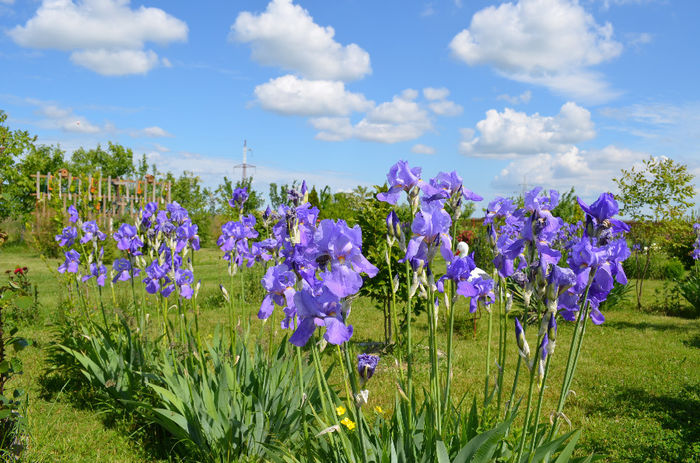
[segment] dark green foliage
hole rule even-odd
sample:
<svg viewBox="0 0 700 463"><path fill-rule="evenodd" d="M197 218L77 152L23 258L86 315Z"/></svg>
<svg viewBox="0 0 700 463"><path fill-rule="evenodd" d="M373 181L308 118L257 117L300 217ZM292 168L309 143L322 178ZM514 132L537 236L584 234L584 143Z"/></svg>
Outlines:
<svg viewBox="0 0 700 463"><path fill-rule="evenodd" d="M246 215L259 210L264 206L264 200L261 194L252 188L253 177L249 177L244 180L239 180L234 183L224 175L223 183L218 186L215 192L215 210L217 214L221 214L225 216L229 219L237 219L238 215L228 203L233 195L233 191L238 188L246 187L249 196L243 207L243 214Z"/></svg>
<svg viewBox="0 0 700 463"><path fill-rule="evenodd" d="M172 182L171 191L171 200L177 202L189 211L190 218L192 222L198 225L198 232L201 244L206 246L211 238L209 234L212 212L212 191L208 188L202 186L201 179L192 172L185 171L177 180L170 172L166 176L166 181Z"/></svg>
<svg viewBox="0 0 700 463"><path fill-rule="evenodd" d="M673 257L666 262L664 269L664 278L672 280L677 280L681 278L685 272L683 263L677 258Z"/></svg>
<svg viewBox="0 0 700 463"><path fill-rule="evenodd" d="M629 279L636 279L642 277L645 265L647 267L645 275L646 279L664 279L666 274L666 267L669 260L665 254L659 251L651 251L649 260L647 264L646 257L646 253L642 250L637 252L633 252L629 258L623 262L623 266L625 273Z"/></svg>
<svg viewBox="0 0 700 463"><path fill-rule="evenodd" d="M572 187L569 191L561 195L559 199L559 203L551 212L555 217L559 217L569 224L574 224L586 218L578 203L574 188Z"/></svg>
<svg viewBox="0 0 700 463"><path fill-rule="evenodd" d="M679 283L679 290L682 295L690 304L694 312L693 318L700 316L700 264L696 262L694 268L689 271L685 279L681 280Z"/></svg>
<svg viewBox="0 0 700 463"><path fill-rule="evenodd" d="M89 175L98 170L102 173L103 177L124 178L132 176L135 172L133 161L133 154L132 150L117 143L108 142L108 147L106 151L99 145L95 148L87 150L81 147L72 154L69 168L72 174L82 174Z"/></svg>

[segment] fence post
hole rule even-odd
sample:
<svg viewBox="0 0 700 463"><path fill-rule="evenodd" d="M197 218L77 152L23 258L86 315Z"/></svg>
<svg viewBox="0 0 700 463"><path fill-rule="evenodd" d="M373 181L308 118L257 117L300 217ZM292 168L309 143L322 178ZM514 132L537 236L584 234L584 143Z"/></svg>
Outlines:
<svg viewBox="0 0 700 463"><path fill-rule="evenodd" d="M171 200L171 182L167 182L167 202L169 203L173 202Z"/></svg>

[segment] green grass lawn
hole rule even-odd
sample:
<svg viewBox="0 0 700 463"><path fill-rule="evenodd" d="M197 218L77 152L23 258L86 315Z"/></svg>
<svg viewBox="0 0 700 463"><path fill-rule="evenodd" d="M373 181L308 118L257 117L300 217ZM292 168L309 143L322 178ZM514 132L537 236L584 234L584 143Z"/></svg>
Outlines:
<svg viewBox="0 0 700 463"><path fill-rule="evenodd" d="M597 452L608 455L608 461L700 461L700 321L638 312L632 294L621 308L605 312L606 322L600 326L589 324L570 399L565 410L573 428L583 428L579 453ZM28 391L28 448L24 457L33 462L129 462L168 461L168 453L152 445L153 430L142 429L133 420L117 411L108 412L98 401L99 395L75 391L72 385L47 382L44 374L47 367L45 347L52 343L52 326L59 314L58 306L68 299L54 272L59 260L43 261L37 253L23 247L0 248L0 272L20 265L30 267L30 276L39 286L40 311L35 322L22 328L22 333L36 342L22 353L25 371L23 376L13 381ZM475 334L467 310L460 305L457 315L454 385L455 397L480 395L483 388L487 320L484 312L478 320ZM226 322L228 316L218 289L219 283L228 284L229 279L218 249L204 249L196 255L195 277L203 280L199 299L202 304L201 329L210 334L217 324ZM372 306L371 300L361 299L355 303L350 319L355 329L352 341L357 351L363 348L359 343L383 341L382 311ZM570 325L561 324L545 396L542 416L547 416L555 407L572 329ZM387 354L382 359L374 378L369 382L370 404L390 409L394 399L396 362ZM262 270L254 269L246 278L246 302L241 312L250 316L253 335L264 332L259 342L266 342L270 328L277 339L284 334L273 322L263 324L255 318L262 292L257 284ZM415 320L416 360L417 381L428 384L427 322L423 316ZM664 282L652 281L646 284L644 300L649 301ZM508 371L512 373L517 356L514 343L509 342ZM128 293L126 287L117 289L116 299L126 298ZM526 393L526 381L520 381L518 396ZM509 388L513 378L506 376L506 383Z"/></svg>

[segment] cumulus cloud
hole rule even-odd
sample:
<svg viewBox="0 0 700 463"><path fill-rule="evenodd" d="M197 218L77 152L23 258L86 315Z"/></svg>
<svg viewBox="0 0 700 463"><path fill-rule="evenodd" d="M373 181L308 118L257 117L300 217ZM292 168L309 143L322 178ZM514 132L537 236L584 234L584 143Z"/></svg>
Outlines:
<svg viewBox="0 0 700 463"><path fill-rule="evenodd" d="M133 137L143 137L156 138L173 137L173 135L168 132L160 127L156 126L150 126L152 127L147 127L143 129L131 131L130 134Z"/></svg>
<svg viewBox="0 0 700 463"><path fill-rule="evenodd" d="M434 147L429 146L422 144L415 144L411 149L412 152L417 154L421 154L432 155L436 153L436 151Z"/></svg>
<svg viewBox="0 0 700 463"><path fill-rule="evenodd" d="M523 103L528 103L531 99L531 95L532 97L531 91L527 90L519 95L513 96L506 94L502 94L497 96L497 100L503 100L513 105L517 105Z"/></svg>
<svg viewBox="0 0 700 463"><path fill-rule="evenodd" d="M344 46L334 40L335 30L329 26L324 27L316 24L307 10L289 0L272 0L263 13L255 14L248 12L241 12L231 27L230 39L240 42L251 44L253 59L264 65L274 66L297 73L309 79L349 81L359 79L371 72L370 58L367 52L354 43Z"/></svg>
<svg viewBox="0 0 700 463"><path fill-rule="evenodd" d="M328 115L335 116L347 115L352 112L368 110L373 106L373 102L366 100L362 94L348 92L343 82L326 80L311 80L301 79L292 75L285 75L255 87L255 93L257 100L264 109L286 115L322 116Z"/></svg>
<svg viewBox="0 0 700 463"><path fill-rule="evenodd" d="M423 89L423 96L431 102L427 106L436 114L442 116L456 116L462 113L463 107L460 105L446 99L450 93L448 89L443 87L437 88L428 87Z"/></svg>
<svg viewBox="0 0 700 463"><path fill-rule="evenodd" d="M591 120L589 111L571 102L566 102L556 116L542 116L536 113L530 116L523 112L519 112L507 107L500 113L494 109L487 111L486 119L479 121L476 125L479 135L472 129L462 129L463 140L460 144L460 152L465 155L479 157L512 157L553 152L562 152L570 149L572 144L591 139L595 136L594 124Z"/></svg>
<svg viewBox="0 0 700 463"><path fill-rule="evenodd" d="M98 125L91 122L85 117L74 113L73 109L59 106L55 104L43 102L36 100L28 100L29 103L38 107L35 113L43 118L37 122L37 125L50 129L57 129L66 132L86 134L94 134L114 130L110 124Z"/></svg>
<svg viewBox="0 0 700 463"><path fill-rule="evenodd" d="M131 9L129 0L85 0L75 3L71 0L44 0L35 15L23 26L19 25L8 31L9 36L20 46L31 48L71 51L71 61L100 74L108 76L146 73L161 62L154 51L145 49L146 42L165 44L176 41L186 41L188 32L186 23L168 14L161 9L141 6L137 9Z"/></svg>
<svg viewBox="0 0 700 463"><path fill-rule="evenodd" d="M525 183L529 188L539 185L560 189L568 189L573 186L579 195L588 196L595 195L605 191L613 191L615 187L611 179L618 175L622 168L626 168L643 159L648 158L649 154L622 148L611 145L601 149L581 151L573 146L565 151L557 153L546 153L520 158L511 162L493 179L492 186L502 191L519 191Z"/></svg>
<svg viewBox="0 0 700 463"><path fill-rule="evenodd" d="M340 141L352 138L367 141L386 143L394 143L416 139L432 128L432 124L428 112L415 101L418 95L417 91L409 89L396 96L389 102L385 102L371 109L362 120L353 125L349 118L335 118L327 117L310 119L312 126L318 130L317 139L328 141Z"/></svg>
<svg viewBox="0 0 700 463"><path fill-rule="evenodd" d="M514 80L545 86L558 93L592 102L600 102L613 98L616 94L600 74L588 68L617 57L622 51L622 45L613 38L613 29L610 23L599 25L576 0L520 0L516 3L504 3L497 6L490 6L475 13L468 28L461 31L453 38L449 46L454 56L470 65L488 65L504 76Z"/></svg>

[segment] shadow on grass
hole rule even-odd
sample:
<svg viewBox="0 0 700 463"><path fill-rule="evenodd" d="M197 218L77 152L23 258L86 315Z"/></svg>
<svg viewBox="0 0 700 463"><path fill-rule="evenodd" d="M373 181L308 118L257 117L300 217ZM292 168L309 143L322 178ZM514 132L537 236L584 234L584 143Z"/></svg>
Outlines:
<svg viewBox="0 0 700 463"><path fill-rule="evenodd" d="M149 461L179 461L176 449L178 444L169 433L159 426L154 424L140 414L121 407L109 396L91 385L78 369L69 367L70 361L66 355L55 351L52 358L54 365L61 365L61 368L46 368L38 378L39 392L39 398L47 402L63 401L69 404L75 409L89 412L97 416L104 427L129 436L140 453Z"/></svg>
<svg viewBox="0 0 700 463"><path fill-rule="evenodd" d="M656 395L640 388L630 387L623 387L613 396L598 402L589 409L594 412L617 419L624 418L649 422L649 429L641 440L632 440L638 447L630 450L636 455L643 456L649 461L681 462L696 461L700 456L700 425L700 384L684 386L676 395ZM664 429L664 433L658 432L659 428Z"/></svg>
<svg viewBox="0 0 700 463"><path fill-rule="evenodd" d="M673 331L686 332L688 331L688 327L684 325L675 324L671 322L667 324L642 321L638 322L622 321L606 321L605 326L609 328L620 329L629 329L640 330L651 329L661 331Z"/></svg>

